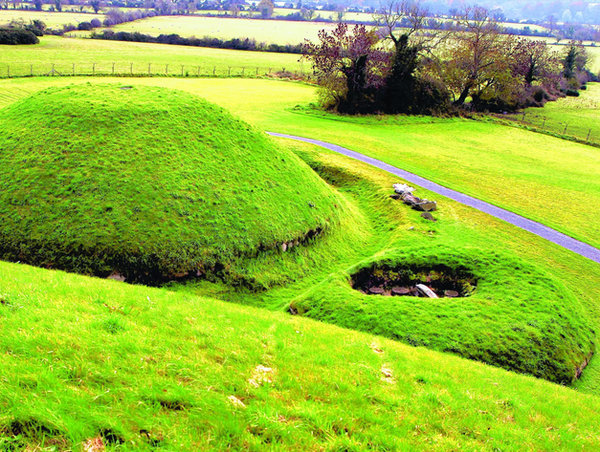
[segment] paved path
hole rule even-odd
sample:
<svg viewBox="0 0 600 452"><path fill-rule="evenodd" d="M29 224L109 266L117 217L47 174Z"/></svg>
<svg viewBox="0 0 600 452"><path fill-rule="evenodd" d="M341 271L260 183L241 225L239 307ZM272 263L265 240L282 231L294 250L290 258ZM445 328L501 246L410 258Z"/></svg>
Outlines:
<svg viewBox="0 0 600 452"><path fill-rule="evenodd" d="M271 132L266 132L270 135L301 141L317 145L366 163L386 171L414 184L481 211L541 237L556 244L594 261L600 264L600 250L539 223L475 198L447 188L414 174L390 165L386 163L340 146L319 140Z"/></svg>

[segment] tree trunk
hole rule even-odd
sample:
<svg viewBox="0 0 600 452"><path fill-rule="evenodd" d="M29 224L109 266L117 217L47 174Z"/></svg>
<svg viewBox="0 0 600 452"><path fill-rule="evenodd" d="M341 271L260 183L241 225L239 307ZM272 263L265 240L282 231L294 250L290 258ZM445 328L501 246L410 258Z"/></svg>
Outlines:
<svg viewBox="0 0 600 452"><path fill-rule="evenodd" d="M454 105L459 106L463 105L465 101L468 96L471 86L471 83L468 83L464 88L459 97L454 103Z"/></svg>

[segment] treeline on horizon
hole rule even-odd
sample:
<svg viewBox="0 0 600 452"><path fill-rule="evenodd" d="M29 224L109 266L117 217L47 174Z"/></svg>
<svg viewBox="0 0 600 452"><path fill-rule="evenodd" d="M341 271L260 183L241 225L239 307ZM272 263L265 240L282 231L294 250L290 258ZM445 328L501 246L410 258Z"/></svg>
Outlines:
<svg viewBox="0 0 600 452"><path fill-rule="evenodd" d="M192 37L188 38L182 37L177 34L162 34L157 37L137 32L126 32L122 31L116 32L112 30L104 30L98 33L92 33L91 38L96 39L137 42L166 44L214 48L240 50L298 54L302 53L302 44L295 45L289 44L284 45L276 44L269 44L262 42L258 42L254 39L246 38L236 38L225 40L208 36L200 38Z"/></svg>

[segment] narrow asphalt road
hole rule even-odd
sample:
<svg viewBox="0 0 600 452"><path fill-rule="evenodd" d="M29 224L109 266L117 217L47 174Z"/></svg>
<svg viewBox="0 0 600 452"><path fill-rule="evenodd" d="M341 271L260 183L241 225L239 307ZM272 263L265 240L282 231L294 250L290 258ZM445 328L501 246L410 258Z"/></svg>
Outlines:
<svg viewBox="0 0 600 452"><path fill-rule="evenodd" d="M266 132L272 136L286 138L313 144L333 151L366 163L386 171L416 185L488 214L534 234L600 264L600 250L537 222L528 219L509 211L456 191L449 189L412 173L403 170L378 160L340 146L319 140L272 132Z"/></svg>

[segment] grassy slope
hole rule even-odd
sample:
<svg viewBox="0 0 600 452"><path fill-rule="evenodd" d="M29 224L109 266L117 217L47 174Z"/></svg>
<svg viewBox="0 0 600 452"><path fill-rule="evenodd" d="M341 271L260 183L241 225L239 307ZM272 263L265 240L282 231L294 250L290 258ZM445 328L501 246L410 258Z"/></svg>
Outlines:
<svg viewBox="0 0 600 452"><path fill-rule="evenodd" d="M596 397L464 360L307 320L157 289L131 286L0 262L2 349L10 352L0 354L0 444L5 448L37 445L78 448L84 440L102 435L113 449L122 440L121 449L149 449L153 443L169 449L233 448L340 449L525 449L548 450L600 447L595 414L600 408L600 401ZM249 381L260 364L274 369L257 389ZM246 407L237 409L227 398L235 395ZM382 380L382 368L391 370L391 381Z"/></svg>
<svg viewBox="0 0 600 452"><path fill-rule="evenodd" d="M6 258L96 274L109 273L114 269L125 274L149 267L170 274L226 263L241 254L253 254L260 248L278 248L282 242L302 238L310 231L337 224L339 217L333 204L337 201L332 191L298 158L220 108L188 93L153 87L129 87L125 89L112 85L79 85L65 88L53 88L33 95L4 109L0 127L0 178L4 187L0 195L1 237L0 249Z"/></svg>
<svg viewBox="0 0 600 452"><path fill-rule="evenodd" d="M154 79L141 82L181 88L201 95L235 112L241 117L263 129L308 136L333 142L381 159L447 186L480 198L544 223L569 235L596 246L600 246L600 223L594 220L600 216L600 183L595 176L600 170L600 154L597 149L547 136L500 125L466 120L431 120L427 118L341 118L330 115L313 115L291 110L294 105L305 103L314 98L314 88L297 84L287 84L258 80L178 80ZM52 81L6 81L6 96L20 96L19 90L36 90ZM244 91L243 99L238 95Z"/></svg>
<svg viewBox="0 0 600 452"><path fill-rule="evenodd" d="M317 40L319 30L325 29L329 31L335 28L336 24L252 19L227 19L212 17L174 16L160 16L118 25L110 28L116 31L138 32L155 36L174 33L187 37L194 36L198 37L209 36L222 39L243 38L250 38L260 42L283 44L298 44L304 42L304 39Z"/></svg>
<svg viewBox="0 0 600 452"><path fill-rule="evenodd" d="M564 284L574 291L588 311L595 319L598 315L597 298L600 294L597 287L597 281L600 276L596 265L537 238L466 208L450 203L445 231L439 240L446 245L464 246L465 240L486 248L503 248L527 260L544 263L543 267L555 274L560 274ZM206 80L193 82L170 79L143 80L144 83L157 83L180 87L212 97L230 108L235 104L239 114L258 124L273 124L279 115L283 120L302 117L285 111L287 105L304 102L312 91L310 87L294 84L262 81L232 80ZM287 302L313 285L316 280L310 278L287 289L271 291L260 301L245 300L263 305L284 307ZM579 386L585 390L595 391L600 381L600 368L593 359ZM7 88L4 92L11 96L18 96L17 90L37 89L49 81L33 81L27 82L13 80L3 82ZM336 265L338 269L348 268L347 249L342 250ZM365 257L375 253L383 248L378 244L359 249ZM331 261L325 261L322 271L331 271L329 265ZM394 178L387 176L383 186L388 187ZM238 96L241 89L246 94L242 97ZM355 162L349 162L350 167L358 166ZM317 268L322 263L317 260L314 264ZM265 97L266 91L271 95L267 101ZM416 220L406 220L409 226ZM329 157L338 163L336 157ZM374 125L373 129L382 128ZM431 194L422 193L425 197Z"/></svg>
<svg viewBox="0 0 600 452"><path fill-rule="evenodd" d="M165 65L169 65L171 74L181 74L181 65L185 65L183 69L193 75L199 66L203 73L210 73L215 68L217 75L228 74L228 67L232 67L232 74L240 74L242 66L246 68L246 74L255 72L264 73L270 69L277 70L284 68L291 71L298 71L302 69L298 55L273 53L241 51L141 43L129 43L110 41L45 36L40 39L40 44L32 46L0 46L0 76L6 76L8 64L12 75L29 75L33 64L34 75L48 73L55 63L55 70L63 74L72 74L72 64L76 64L76 73L86 72L91 74L92 64L96 63L96 73L111 74L113 62L117 73L128 73L133 62L133 73L146 74L150 63L152 73L165 73Z"/></svg>

